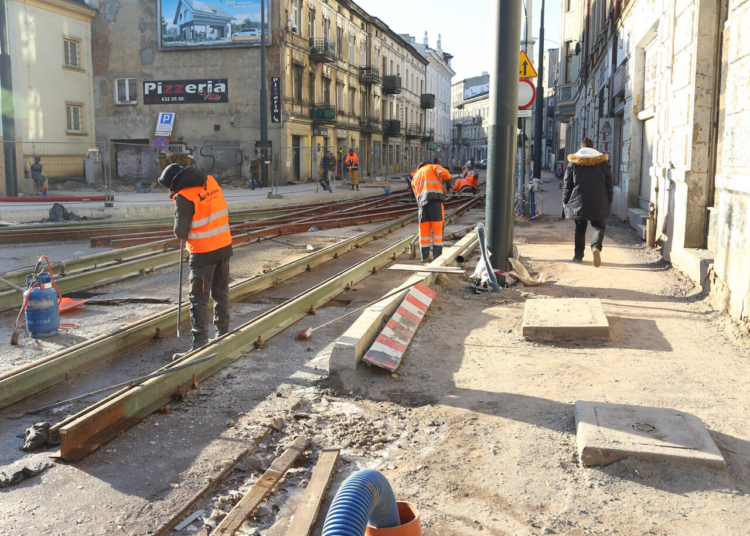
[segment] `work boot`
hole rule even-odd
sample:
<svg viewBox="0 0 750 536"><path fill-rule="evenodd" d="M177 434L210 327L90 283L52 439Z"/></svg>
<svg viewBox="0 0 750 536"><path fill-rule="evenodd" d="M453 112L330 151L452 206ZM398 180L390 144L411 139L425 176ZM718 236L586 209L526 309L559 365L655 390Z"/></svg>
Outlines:
<svg viewBox="0 0 750 536"><path fill-rule="evenodd" d="M359 185L356 185L356 191L359 191Z"/></svg>
<svg viewBox="0 0 750 536"><path fill-rule="evenodd" d="M350 184L350 190L354 190L354 185L352 184Z"/></svg>
<svg viewBox="0 0 750 536"><path fill-rule="evenodd" d="M224 327L216 326L215 324L215 331L216 331L214 340L215 339L217 339L225 335L229 332L229 328L228 327Z"/></svg>
<svg viewBox="0 0 750 536"><path fill-rule="evenodd" d="M442 254L443 247L441 246L433 246L433 255L434 259L438 259Z"/></svg>
<svg viewBox="0 0 750 536"><path fill-rule="evenodd" d="M422 247L421 250L421 262L424 264L428 262L429 262L430 252L430 248L429 246L427 247Z"/></svg>
<svg viewBox="0 0 750 536"><path fill-rule="evenodd" d="M208 344L208 334L192 334L192 344L190 349L185 352L181 352L173 354L172 360L175 361L180 359L184 357L190 353Z"/></svg>

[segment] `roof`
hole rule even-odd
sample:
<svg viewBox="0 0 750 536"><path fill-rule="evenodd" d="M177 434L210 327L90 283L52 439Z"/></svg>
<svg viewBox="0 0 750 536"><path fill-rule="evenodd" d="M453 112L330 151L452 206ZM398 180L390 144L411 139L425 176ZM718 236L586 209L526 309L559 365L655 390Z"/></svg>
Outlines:
<svg viewBox="0 0 750 536"><path fill-rule="evenodd" d="M234 16L230 14L222 8L207 3L199 0L179 0L176 9L173 23L177 25L177 17L180 11L181 4L184 3L193 13L210 15L219 18L224 18L228 20L233 20Z"/></svg>

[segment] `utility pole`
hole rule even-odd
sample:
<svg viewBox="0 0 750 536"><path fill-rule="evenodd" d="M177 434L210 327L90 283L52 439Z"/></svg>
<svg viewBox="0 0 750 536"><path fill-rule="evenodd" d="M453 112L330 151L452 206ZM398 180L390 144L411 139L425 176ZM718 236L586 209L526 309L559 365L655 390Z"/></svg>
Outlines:
<svg viewBox="0 0 750 536"><path fill-rule="evenodd" d="M266 68L266 0L261 0L261 79L260 100L261 156L261 184L271 186L267 184L268 174L267 162L268 160L268 150L267 152L268 140L267 107Z"/></svg>
<svg viewBox="0 0 750 536"><path fill-rule="evenodd" d="M545 23L544 19L545 7L545 0L542 0L539 41L540 41L537 80L536 102L535 105L536 109L534 138L533 167L534 178L541 179L542 149L542 142L544 106L544 84L543 80L544 74L544 29Z"/></svg>
<svg viewBox="0 0 750 536"><path fill-rule="evenodd" d="M530 208L527 186L528 186L531 173L531 162L530 158L531 154L532 122L527 118L522 118L522 153L523 159L521 165L521 171L522 179L520 182L521 190L519 194L525 203L523 205L523 214L530 217L529 207ZM533 48L535 42L532 35L533 21L533 0L526 0L526 9L525 32L524 50L529 58L533 58Z"/></svg>
<svg viewBox="0 0 750 536"><path fill-rule="evenodd" d="M508 258L512 257L514 216L514 184L516 164L516 150L518 110L518 45L521 35L522 0L495 0L495 23L493 59L490 81L490 108L488 134L488 160L486 212L487 246L494 255L495 269L510 270Z"/></svg>

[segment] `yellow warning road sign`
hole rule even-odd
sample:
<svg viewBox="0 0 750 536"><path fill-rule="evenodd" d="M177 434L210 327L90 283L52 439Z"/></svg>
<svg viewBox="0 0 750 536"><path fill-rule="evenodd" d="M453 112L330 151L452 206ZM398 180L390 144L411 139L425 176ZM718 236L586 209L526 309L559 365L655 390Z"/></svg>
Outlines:
<svg viewBox="0 0 750 536"><path fill-rule="evenodd" d="M537 73L527 55L524 51L520 51L520 57L519 78L533 78L537 77Z"/></svg>

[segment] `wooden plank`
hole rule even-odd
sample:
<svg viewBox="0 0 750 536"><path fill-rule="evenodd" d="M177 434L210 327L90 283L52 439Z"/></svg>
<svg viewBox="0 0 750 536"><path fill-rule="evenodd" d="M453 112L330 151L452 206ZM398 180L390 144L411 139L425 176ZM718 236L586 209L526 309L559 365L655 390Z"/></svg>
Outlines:
<svg viewBox="0 0 750 536"><path fill-rule="evenodd" d="M421 265L394 264L387 269L391 270L404 271L448 274L465 275L465 271L463 269L456 267Z"/></svg>
<svg viewBox="0 0 750 536"><path fill-rule="evenodd" d="M339 454L339 449L324 449L320 455L312 475L311 479L299 504L289 528L285 536L308 536L317 517L326 491L329 485Z"/></svg>
<svg viewBox="0 0 750 536"><path fill-rule="evenodd" d="M273 462L271 466L249 491L233 508L212 533L213 536L232 536L279 482L286 472L308 446L311 440L306 437L300 437L278 458Z"/></svg>

